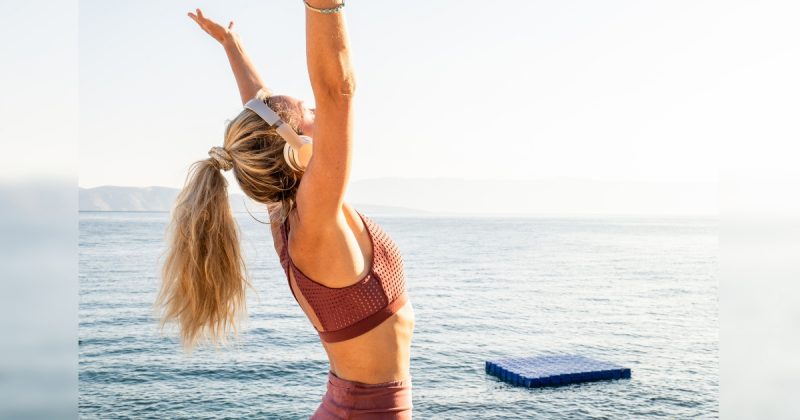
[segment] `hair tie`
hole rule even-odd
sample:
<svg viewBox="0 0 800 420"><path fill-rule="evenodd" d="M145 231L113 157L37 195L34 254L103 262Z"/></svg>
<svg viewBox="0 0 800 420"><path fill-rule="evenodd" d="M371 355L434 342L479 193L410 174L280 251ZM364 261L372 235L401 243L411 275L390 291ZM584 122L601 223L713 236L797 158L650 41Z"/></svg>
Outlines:
<svg viewBox="0 0 800 420"><path fill-rule="evenodd" d="M222 147L215 146L210 149L208 153L212 159L215 167L219 170L227 171L233 168L233 161L229 153Z"/></svg>

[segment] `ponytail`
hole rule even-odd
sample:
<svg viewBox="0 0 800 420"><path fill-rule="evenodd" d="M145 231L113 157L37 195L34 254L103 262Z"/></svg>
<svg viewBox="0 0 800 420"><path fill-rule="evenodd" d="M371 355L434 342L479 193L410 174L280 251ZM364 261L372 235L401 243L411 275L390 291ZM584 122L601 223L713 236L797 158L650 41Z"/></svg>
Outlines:
<svg viewBox="0 0 800 420"><path fill-rule="evenodd" d="M163 313L160 323L161 330L167 322L176 321L180 328L180 336L184 349L190 351L202 339L208 339L215 344L220 343L225 344L230 331L238 337L238 318L246 313L246 287L250 285L239 241L239 232L227 196L227 181L211 158L194 163L190 168L186 183L177 198L166 234L167 255L161 271L162 283L155 304Z"/></svg>

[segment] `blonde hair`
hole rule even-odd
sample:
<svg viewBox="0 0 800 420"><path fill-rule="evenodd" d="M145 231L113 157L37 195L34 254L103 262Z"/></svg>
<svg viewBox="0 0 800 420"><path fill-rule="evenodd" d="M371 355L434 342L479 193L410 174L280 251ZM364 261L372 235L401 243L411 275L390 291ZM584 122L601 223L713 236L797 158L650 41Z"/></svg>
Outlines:
<svg viewBox="0 0 800 420"><path fill-rule="evenodd" d="M180 328L180 336L184 349L189 352L202 339L209 339L214 345L226 343L231 330L236 338L239 334L239 318L246 314L246 287L252 287L240 247L239 230L228 200L227 181L219 169L219 162L213 157L192 163L184 186L176 200L165 236L167 244L166 257L161 270L161 287L155 302L156 309L163 310L160 321L161 330L167 322L176 321ZM245 109L226 126L223 148L230 158L234 176L245 195L262 204L281 203L280 222L284 221L295 204L296 194L302 175L289 167L283 159L284 140L259 116L249 109ZM299 131L299 115L278 97L270 97L267 104L286 122Z"/></svg>

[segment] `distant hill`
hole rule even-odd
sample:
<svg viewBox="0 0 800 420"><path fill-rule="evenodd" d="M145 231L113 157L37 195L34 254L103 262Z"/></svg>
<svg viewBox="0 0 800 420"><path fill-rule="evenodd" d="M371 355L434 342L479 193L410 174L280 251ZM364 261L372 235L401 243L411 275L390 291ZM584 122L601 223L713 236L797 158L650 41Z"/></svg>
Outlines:
<svg viewBox="0 0 800 420"><path fill-rule="evenodd" d="M93 188L79 188L79 211L120 211L143 212L169 212L181 190L177 188L155 186L147 187L102 186ZM428 213L424 211L396 206L387 206L351 203L355 208L368 214L397 215L419 215ZM229 200L233 211L237 213L256 212L263 208L263 205L254 201L245 195L237 193L229 193Z"/></svg>
<svg viewBox="0 0 800 420"><path fill-rule="evenodd" d="M165 187L133 187L111 186L103 186L94 188L79 188L79 211L169 211L180 189Z"/></svg>
<svg viewBox="0 0 800 420"><path fill-rule="evenodd" d="M712 183L669 183L604 181L576 178L547 178L536 180L473 180L438 178L378 178L351 182L345 199L357 208L371 214L414 215L540 215L560 216L581 215L605 215L712 216L717 214L717 185ZM80 188L79 207L81 211L169 211L180 189L167 187L133 187L103 186L94 188ZM245 204L250 211L263 207L240 193L230 193L230 200L234 212L246 212Z"/></svg>
<svg viewBox="0 0 800 420"><path fill-rule="evenodd" d="M545 215L559 216L580 215L712 216L718 214L718 186L714 183L684 183L604 181L580 178L553 177L533 180L474 180L443 178L381 178L352 182L347 195L348 201L367 202L378 205L403 205L422 209L438 214L450 214Z"/></svg>

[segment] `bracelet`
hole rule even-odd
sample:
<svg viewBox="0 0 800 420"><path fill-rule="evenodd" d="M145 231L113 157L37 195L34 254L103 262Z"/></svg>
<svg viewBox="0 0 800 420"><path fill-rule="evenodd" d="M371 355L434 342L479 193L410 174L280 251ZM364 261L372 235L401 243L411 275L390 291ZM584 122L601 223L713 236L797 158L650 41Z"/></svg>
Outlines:
<svg viewBox="0 0 800 420"><path fill-rule="evenodd" d="M316 8L310 5L307 0L303 0L306 7L307 8L313 11L324 14L329 14L336 13L340 11L345 7L345 3L344 0L342 0L342 3L332 8L328 8L324 9Z"/></svg>

